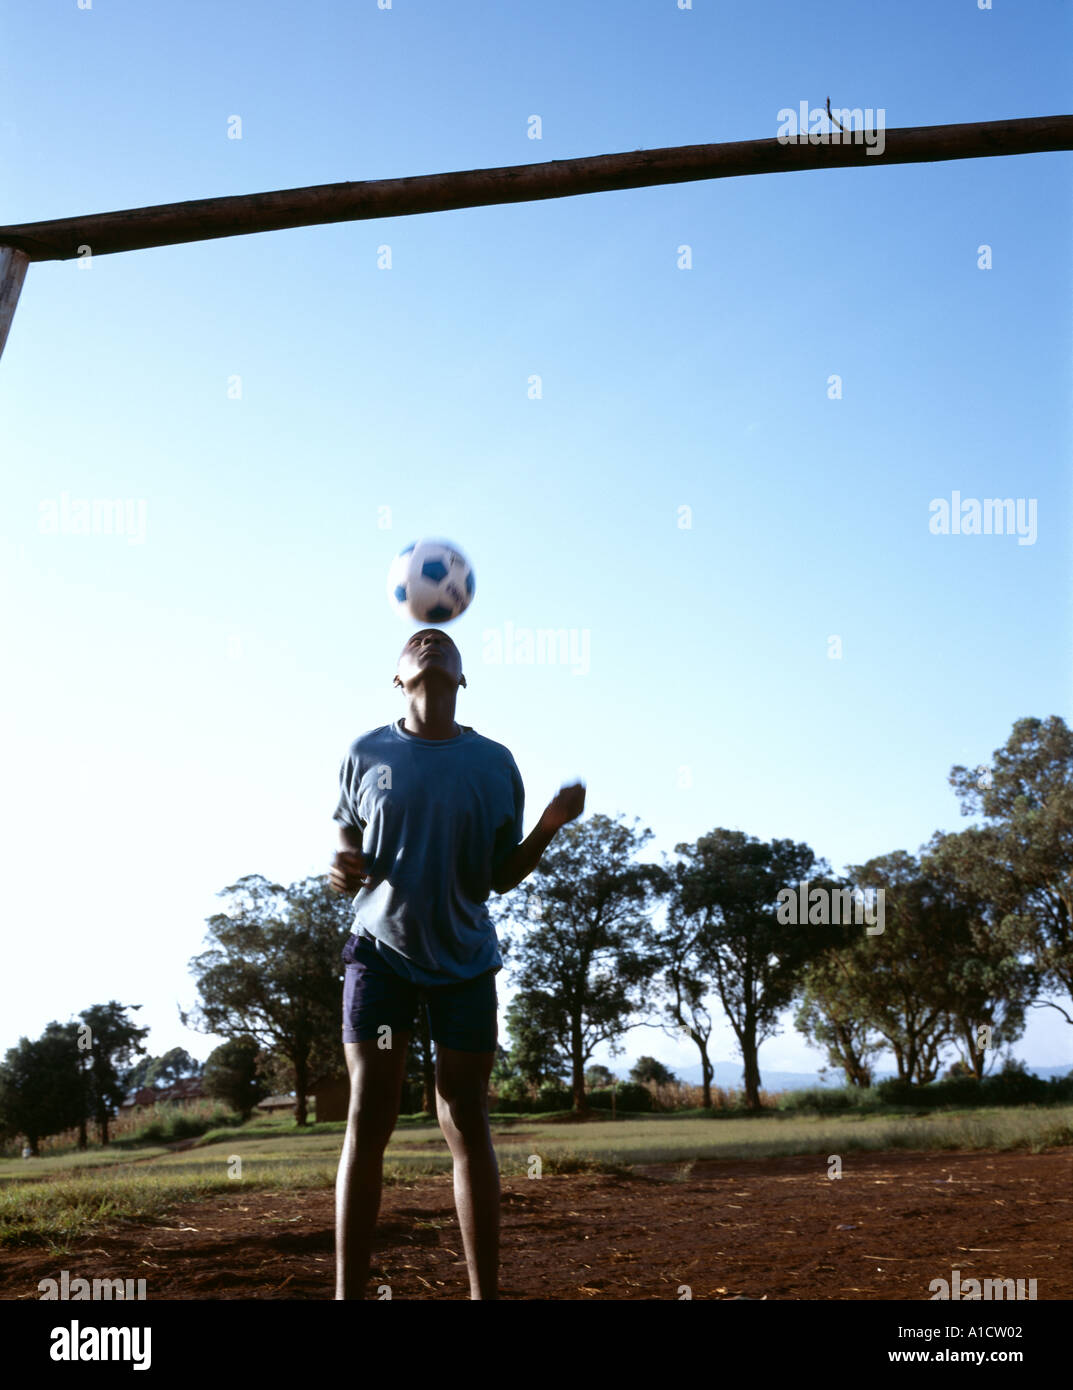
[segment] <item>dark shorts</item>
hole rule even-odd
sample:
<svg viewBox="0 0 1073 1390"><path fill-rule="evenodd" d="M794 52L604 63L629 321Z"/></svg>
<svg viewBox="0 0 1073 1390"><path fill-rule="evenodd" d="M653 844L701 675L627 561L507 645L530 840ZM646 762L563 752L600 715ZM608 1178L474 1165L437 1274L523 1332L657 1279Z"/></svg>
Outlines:
<svg viewBox="0 0 1073 1390"><path fill-rule="evenodd" d="M462 983L424 987L408 981L389 966L372 945L353 934L344 947L343 1042L348 1043L379 1039L379 1029L386 1025L394 1032L412 1032L418 1007L426 1007L431 1039L440 1046L467 1052L495 1052L497 1041L497 999L494 970Z"/></svg>

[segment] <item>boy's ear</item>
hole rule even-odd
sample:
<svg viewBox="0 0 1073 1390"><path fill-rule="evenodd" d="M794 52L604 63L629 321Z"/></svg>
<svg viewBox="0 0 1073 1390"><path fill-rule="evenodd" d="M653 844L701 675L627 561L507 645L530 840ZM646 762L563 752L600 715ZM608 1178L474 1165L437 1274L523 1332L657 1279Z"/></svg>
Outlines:
<svg viewBox="0 0 1073 1390"><path fill-rule="evenodd" d="M462 687L466 687L467 683L464 675L461 675L460 678L460 682L459 682Z"/></svg>

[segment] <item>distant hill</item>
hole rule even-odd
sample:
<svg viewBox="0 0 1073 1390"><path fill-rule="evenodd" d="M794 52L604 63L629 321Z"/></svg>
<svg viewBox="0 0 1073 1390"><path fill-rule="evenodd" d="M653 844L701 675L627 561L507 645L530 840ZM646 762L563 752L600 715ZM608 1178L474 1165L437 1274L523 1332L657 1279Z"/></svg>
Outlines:
<svg viewBox="0 0 1073 1390"><path fill-rule="evenodd" d="M836 1077L829 1076L826 1082L822 1081L816 1073L803 1073L765 1069L761 1066L761 1080L763 1089L773 1091L804 1089L825 1085L835 1087L842 1085L841 1073ZM713 1083L724 1088L740 1089L744 1082L741 1062L715 1062ZM692 1066L678 1069L676 1074L682 1081L699 1086L703 1080L699 1063Z"/></svg>
<svg viewBox="0 0 1073 1390"><path fill-rule="evenodd" d="M1051 1067L1026 1066L1028 1071L1044 1079L1050 1079L1054 1077L1064 1078L1073 1072L1073 1063Z"/></svg>
<svg viewBox="0 0 1073 1390"><path fill-rule="evenodd" d="M769 1092L807 1089L815 1087L838 1087L844 1083L842 1073L829 1073L826 1080L822 1080L817 1073L801 1073L766 1069L761 1065L761 1087ZM713 1083L724 1088L741 1089L743 1082L741 1062L715 1062ZM1028 1071L1044 1079L1067 1076L1073 1069L1073 1062L1057 1066L1027 1066ZM691 1084L700 1085L702 1080L700 1064L678 1069L676 1074L681 1080ZM877 1074L876 1081L885 1079L893 1073L886 1072Z"/></svg>

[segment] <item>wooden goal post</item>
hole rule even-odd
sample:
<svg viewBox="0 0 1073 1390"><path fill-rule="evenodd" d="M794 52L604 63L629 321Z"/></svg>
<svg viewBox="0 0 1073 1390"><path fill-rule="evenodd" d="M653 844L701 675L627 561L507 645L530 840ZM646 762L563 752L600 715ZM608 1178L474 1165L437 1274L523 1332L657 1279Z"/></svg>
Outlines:
<svg viewBox="0 0 1073 1390"><path fill-rule="evenodd" d="M413 215L464 208L532 201L708 179L833 168L855 168L1028 154L1073 149L1073 115L1060 115L977 123L882 130L882 140L870 144L862 137L880 134L861 130L637 151L540 163L391 179L341 183L184 202L0 227L0 349L1 353L29 262L69 259L320 224Z"/></svg>

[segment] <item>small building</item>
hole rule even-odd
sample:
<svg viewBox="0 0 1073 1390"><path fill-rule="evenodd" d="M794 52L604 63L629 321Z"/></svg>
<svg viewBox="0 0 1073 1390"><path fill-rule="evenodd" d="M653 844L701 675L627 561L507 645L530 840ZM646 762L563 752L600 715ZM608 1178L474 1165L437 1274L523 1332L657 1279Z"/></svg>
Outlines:
<svg viewBox="0 0 1073 1390"><path fill-rule="evenodd" d="M184 1104L203 1099L205 1094L200 1078L183 1078L169 1086L158 1088L147 1086L128 1094L119 1106L120 1112L128 1112L134 1109L149 1107L159 1103L171 1103Z"/></svg>
<svg viewBox="0 0 1073 1390"><path fill-rule="evenodd" d="M258 1102L256 1109L263 1112L272 1113L279 1111L296 1110L296 1099L294 1095L277 1094L265 1098Z"/></svg>
<svg viewBox="0 0 1073 1390"><path fill-rule="evenodd" d="M152 1087L144 1087L126 1095L119 1108L121 1112L144 1107L152 1106L159 1098L158 1094Z"/></svg>
<svg viewBox="0 0 1073 1390"><path fill-rule="evenodd" d="M157 1100L175 1103L184 1103L196 1101L205 1098L205 1092L200 1078L193 1077L180 1079L171 1085L157 1092Z"/></svg>

